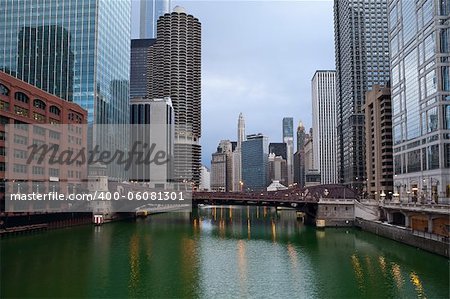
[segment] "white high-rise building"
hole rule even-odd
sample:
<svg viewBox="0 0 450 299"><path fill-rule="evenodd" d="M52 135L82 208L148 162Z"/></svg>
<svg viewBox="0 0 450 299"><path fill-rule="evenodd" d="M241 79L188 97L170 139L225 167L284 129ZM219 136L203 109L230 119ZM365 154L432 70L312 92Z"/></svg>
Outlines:
<svg viewBox="0 0 450 299"><path fill-rule="evenodd" d="M242 160L241 162L242 157L241 153L242 143L245 139L245 121L242 113L240 112L238 120L237 141L237 145L232 155L232 191L237 192L242 190Z"/></svg>
<svg viewBox="0 0 450 299"><path fill-rule="evenodd" d="M338 183L337 158L337 124L336 97L335 78L336 72L333 70L318 70L314 75L312 79L312 87L313 131L314 129L313 147L314 163L313 168L319 170L321 174L321 184L331 184Z"/></svg>
<svg viewBox="0 0 450 299"><path fill-rule="evenodd" d="M206 166L202 165L201 168L201 177L200 186L199 188L202 192L202 190L206 191L210 191L211 187L211 181L210 183L211 178L211 174L209 169Z"/></svg>

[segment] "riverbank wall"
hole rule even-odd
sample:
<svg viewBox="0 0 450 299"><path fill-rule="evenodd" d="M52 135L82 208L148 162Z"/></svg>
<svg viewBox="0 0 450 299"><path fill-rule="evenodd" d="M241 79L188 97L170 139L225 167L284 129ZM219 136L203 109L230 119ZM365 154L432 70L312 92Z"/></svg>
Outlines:
<svg viewBox="0 0 450 299"><path fill-rule="evenodd" d="M17 235L51 229L56 229L83 225L92 224L92 213L19 213L14 214L9 214L2 215L1 220L0 236L2 237Z"/></svg>
<svg viewBox="0 0 450 299"><path fill-rule="evenodd" d="M355 227L357 227L365 231L373 233L377 235L397 241L436 254L449 258L450 257L449 252L449 243L442 240L440 241L427 238L413 234L412 230L408 228L405 228L383 223L379 221L373 221L365 220L360 218L356 218L354 222Z"/></svg>

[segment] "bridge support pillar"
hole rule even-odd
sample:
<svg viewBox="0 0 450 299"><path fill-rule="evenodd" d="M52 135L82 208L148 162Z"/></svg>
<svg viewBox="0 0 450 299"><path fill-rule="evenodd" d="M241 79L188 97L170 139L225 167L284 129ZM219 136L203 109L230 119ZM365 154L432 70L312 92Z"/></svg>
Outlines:
<svg viewBox="0 0 450 299"><path fill-rule="evenodd" d="M388 223L393 223L393 215L390 211L386 211L386 215Z"/></svg>
<svg viewBox="0 0 450 299"><path fill-rule="evenodd" d="M433 232L433 218L430 214L428 217L428 232L431 233Z"/></svg>
<svg viewBox="0 0 450 299"><path fill-rule="evenodd" d="M406 213L404 213L405 219L405 227L410 227L410 215Z"/></svg>

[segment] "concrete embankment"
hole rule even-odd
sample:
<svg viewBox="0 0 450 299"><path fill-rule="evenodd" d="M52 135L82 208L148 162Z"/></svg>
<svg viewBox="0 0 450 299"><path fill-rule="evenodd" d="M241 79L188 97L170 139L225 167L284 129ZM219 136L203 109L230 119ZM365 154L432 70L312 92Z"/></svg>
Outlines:
<svg viewBox="0 0 450 299"><path fill-rule="evenodd" d="M0 236L3 237L9 236L40 231L50 229L54 229L70 227L79 225L92 224L92 213L18 213L12 214L1 215L1 221Z"/></svg>
<svg viewBox="0 0 450 299"><path fill-rule="evenodd" d="M387 224L379 221L370 221L356 218L354 222L355 226L360 228L365 231L373 233L378 235L384 237L418 248L449 258L449 243L444 240L444 238L440 241L422 237L414 234L409 228L405 228Z"/></svg>

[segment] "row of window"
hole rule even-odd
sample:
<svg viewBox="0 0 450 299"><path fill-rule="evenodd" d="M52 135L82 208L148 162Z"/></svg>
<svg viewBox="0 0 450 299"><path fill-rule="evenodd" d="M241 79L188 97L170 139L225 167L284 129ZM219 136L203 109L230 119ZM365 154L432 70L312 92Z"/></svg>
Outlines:
<svg viewBox="0 0 450 299"><path fill-rule="evenodd" d="M15 100L28 104L30 99L29 98L25 93L21 92L16 92L14 95ZM33 106L39 109L45 110L46 108L46 104L43 100L37 99L36 98L33 102ZM4 85L0 83L0 95L3 95L8 96L10 92L10 90ZM49 107L49 112L56 115L60 115L61 113L61 109L53 105ZM2 101L2 105L0 110L4 110L5 104L5 103L7 103Z"/></svg>

